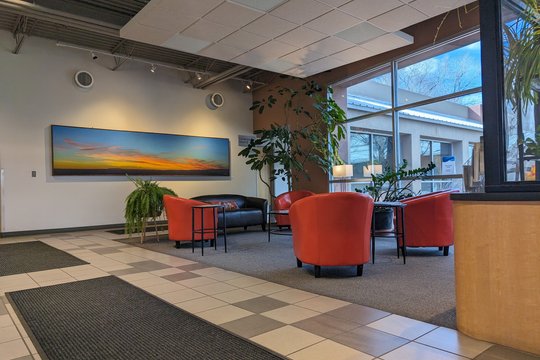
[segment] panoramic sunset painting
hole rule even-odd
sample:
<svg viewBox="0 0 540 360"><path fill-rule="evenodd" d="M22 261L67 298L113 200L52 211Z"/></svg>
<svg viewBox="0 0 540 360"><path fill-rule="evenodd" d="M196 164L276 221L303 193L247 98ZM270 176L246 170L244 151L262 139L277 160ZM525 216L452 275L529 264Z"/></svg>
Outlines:
<svg viewBox="0 0 540 360"><path fill-rule="evenodd" d="M52 150L53 175L182 175L205 176L230 176L230 156L228 139L125 131L98 129L51 125L53 152Z"/></svg>

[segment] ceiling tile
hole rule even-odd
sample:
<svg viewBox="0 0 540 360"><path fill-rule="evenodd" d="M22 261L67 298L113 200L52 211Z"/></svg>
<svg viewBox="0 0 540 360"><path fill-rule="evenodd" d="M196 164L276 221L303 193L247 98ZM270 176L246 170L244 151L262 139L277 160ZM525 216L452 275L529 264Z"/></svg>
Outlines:
<svg viewBox="0 0 540 360"><path fill-rule="evenodd" d="M152 27L142 25L136 22L129 21L125 26L120 29L120 37L157 45L159 45L168 40L172 36L176 33L175 31L165 30L160 29Z"/></svg>
<svg viewBox="0 0 540 360"><path fill-rule="evenodd" d="M332 10L331 6L312 0L290 0L272 11L271 14L273 15L292 22L300 25L316 18Z"/></svg>
<svg viewBox="0 0 540 360"><path fill-rule="evenodd" d="M351 1L352 0L316 0L318 1L326 4L333 7L338 7L342 5Z"/></svg>
<svg viewBox="0 0 540 360"><path fill-rule="evenodd" d="M398 0L379 0L375 1L371 0L355 0L342 6L339 9L349 14L364 20L367 20L403 5L403 3Z"/></svg>
<svg viewBox="0 0 540 360"><path fill-rule="evenodd" d="M268 59L262 55L251 51L243 54L233 59L232 61L236 63L248 66L260 68L266 63L268 62Z"/></svg>
<svg viewBox="0 0 540 360"><path fill-rule="evenodd" d="M304 27L299 27L280 36L275 40L281 41L300 48L308 45L327 37L327 35Z"/></svg>
<svg viewBox="0 0 540 360"><path fill-rule="evenodd" d="M285 56L280 59L285 60L296 65L303 65L322 58L326 56L326 55L317 52L304 49L300 49Z"/></svg>
<svg viewBox="0 0 540 360"><path fill-rule="evenodd" d="M404 5L400 7L381 15L371 19L370 22L376 26L384 30L389 32L393 32L404 28L420 22L428 18L428 16L411 7L407 5Z"/></svg>
<svg viewBox="0 0 540 360"><path fill-rule="evenodd" d="M301 67L307 75L311 75L319 73L323 71L329 70L346 64L345 62L334 58L327 57L322 59L312 62Z"/></svg>
<svg viewBox="0 0 540 360"><path fill-rule="evenodd" d="M277 41L273 40L258 47L250 51L255 52L262 55L266 57L270 60L274 58L279 58L283 56L296 50L296 47Z"/></svg>
<svg viewBox="0 0 540 360"><path fill-rule="evenodd" d="M451 1L439 0L415 0L410 3L410 7L411 6L427 15L431 17L441 14L456 8L463 5L472 2L469 0L455 0Z"/></svg>
<svg viewBox="0 0 540 360"><path fill-rule="evenodd" d="M354 26L335 35L340 38L357 44L360 44L369 40L373 39L386 33L386 32L372 25L367 22L365 22L358 25Z"/></svg>
<svg viewBox="0 0 540 360"><path fill-rule="evenodd" d="M165 13L170 13L176 15L195 17L199 18L203 16L211 10L218 6L224 0L184 0L180 1L176 0L160 0L160 1L155 8Z"/></svg>
<svg viewBox="0 0 540 360"><path fill-rule="evenodd" d="M229 0L232 2L244 5L251 8L263 11L269 11L274 8L287 1L288 0Z"/></svg>
<svg viewBox="0 0 540 360"><path fill-rule="evenodd" d="M322 32L329 35L333 35L357 24L361 22L361 20L337 10L334 10L330 12L305 24L305 26L311 29Z"/></svg>
<svg viewBox="0 0 540 360"><path fill-rule="evenodd" d="M275 72L282 73L283 73L295 67L296 67L296 65L289 62L281 59L276 59L278 60L273 60L261 66L263 69Z"/></svg>
<svg viewBox="0 0 540 360"><path fill-rule="evenodd" d="M382 53L388 51L414 43L414 38L411 36L402 32L393 33L387 34L363 44L361 47L366 49L375 53Z"/></svg>
<svg viewBox="0 0 540 360"><path fill-rule="evenodd" d="M288 21L279 18L268 14L264 16L257 19L251 23L241 29L264 37L271 38L275 38L297 27L297 25Z"/></svg>
<svg viewBox="0 0 540 360"><path fill-rule="evenodd" d="M264 15L264 12L259 11L247 8L247 7L228 2L224 2L205 16L204 19L216 23L235 28L239 28Z"/></svg>
<svg viewBox="0 0 540 360"><path fill-rule="evenodd" d="M211 42L197 39L193 38L180 34L176 34L163 43L161 45L169 48L186 52L192 53L196 53L211 44Z"/></svg>
<svg viewBox="0 0 540 360"><path fill-rule="evenodd" d="M271 39L254 34L241 30L235 32L220 40L219 43L229 46L241 49L248 50L255 48L270 40Z"/></svg>
<svg viewBox="0 0 540 360"><path fill-rule="evenodd" d="M168 30L173 30L174 32L178 32L184 30L199 19L196 17L184 16L171 12L156 11L156 9L154 9L141 16L136 16L135 21L143 25Z"/></svg>
<svg viewBox="0 0 540 360"><path fill-rule="evenodd" d="M213 42L220 40L234 31L234 28L218 24L208 21L204 19L201 19L182 32L183 35L202 40Z"/></svg>
<svg viewBox="0 0 540 360"><path fill-rule="evenodd" d="M355 44L351 42L339 38L333 37L329 37L304 48L311 51L315 51L321 53L325 55L330 55L334 53L339 52L344 50L355 46Z"/></svg>
<svg viewBox="0 0 540 360"><path fill-rule="evenodd" d="M211 45L197 53L203 56L220 59L221 60L228 61L237 56L245 52L245 50L239 49L217 43Z"/></svg>
<svg viewBox="0 0 540 360"><path fill-rule="evenodd" d="M364 59L375 55L374 53L366 49L359 46L351 48L335 54L334 54L329 57L343 61L347 63L350 63Z"/></svg>

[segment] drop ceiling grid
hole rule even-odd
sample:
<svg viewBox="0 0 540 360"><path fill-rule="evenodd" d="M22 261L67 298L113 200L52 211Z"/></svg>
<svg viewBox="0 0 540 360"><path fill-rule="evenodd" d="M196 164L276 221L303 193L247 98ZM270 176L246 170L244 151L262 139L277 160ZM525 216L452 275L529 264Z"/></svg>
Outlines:
<svg viewBox="0 0 540 360"><path fill-rule="evenodd" d="M370 54L375 55L373 48L382 48L376 40L382 36L392 36L395 31L400 38L399 30L424 20L436 13L443 13L453 6L460 6L472 0L435 0L431 2L426 0L349 0L293 0L285 1L270 10L262 11L246 5L250 1L196 0L153 0L127 24L134 22L141 26L158 26L169 32L171 36L191 37L205 41L209 45L190 51L201 55L214 57L220 60L236 62L245 65L275 71L277 61L280 69L291 66L290 72L299 73L297 66L306 75L314 74L313 69L324 71L339 63L343 64L359 60ZM194 20L190 25L179 30L174 22L166 21L155 24L147 19L174 18L175 10L181 7L183 15L189 15ZM318 49L311 55L313 44L328 43L335 42L345 43L349 46L342 46L332 51ZM169 46L182 51L189 51L181 41L168 41ZM122 36L130 38L129 25L121 31ZM136 41L145 41L143 32L137 31ZM251 36L250 47L242 40ZM392 40L390 44L395 45L402 42ZM368 44L373 41L379 45L374 47ZM306 55L304 59L298 56L301 52ZM233 22L241 15L243 20ZM276 51L269 51L273 47L277 47ZM308 66L312 61L317 64ZM346 54L342 53L346 50L351 50ZM354 53L361 57L356 59ZM325 58L328 66L324 66Z"/></svg>

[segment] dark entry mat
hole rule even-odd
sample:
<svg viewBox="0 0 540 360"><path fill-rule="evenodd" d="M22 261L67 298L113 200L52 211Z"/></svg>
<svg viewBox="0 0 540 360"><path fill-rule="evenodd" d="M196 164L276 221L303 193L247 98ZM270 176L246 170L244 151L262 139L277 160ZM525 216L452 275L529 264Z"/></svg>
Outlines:
<svg viewBox="0 0 540 360"><path fill-rule="evenodd" d="M126 229L115 229L111 230L108 230L107 232L119 235L122 235L127 234L125 230ZM147 226L146 229L147 236L150 235L152 235L155 231L156 230L154 226ZM164 224L166 225L158 225L157 228L158 231L164 231L168 229L168 225Z"/></svg>
<svg viewBox="0 0 540 360"><path fill-rule="evenodd" d="M39 345L41 354L47 356L49 360L64 359L128 359L132 360L165 359L283 359L283 358L247 341L225 331L163 301L124 281L112 276L7 293L8 300L12 303L29 331Z"/></svg>
<svg viewBox="0 0 540 360"><path fill-rule="evenodd" d="M26 242L0 245L0 276L18 274L46 270L75 266L84 265L88 263L60 250L39 241L33 241L31 242Z"/></svg>

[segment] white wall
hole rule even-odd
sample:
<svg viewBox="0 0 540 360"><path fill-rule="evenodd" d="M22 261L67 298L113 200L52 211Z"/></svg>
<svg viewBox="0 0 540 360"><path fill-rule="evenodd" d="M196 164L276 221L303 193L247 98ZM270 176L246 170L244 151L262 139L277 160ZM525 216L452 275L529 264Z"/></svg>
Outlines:
<svg viewBox="0 0 540 360"><path fill-rule="evenodd" d="M0 168L4 169L3 195L1 199L1 232L7 232L123 223L124 199L134 187L125 177L99 176L51 176L50 124L229 138L231 145L231 178L217 178L153 177L163 185L171 188L184 198L203 194L234 193L255 196L258 190L257 177L238 156L237 135L253 133L252 115L250 111L251 95L241 93L241 83L232 81L204 90L198 90L183 82L187 74L161 68L153 74L148 71L149 66L141 63L129 62L116 71L109 70L106 66L112 67L112 59L102 55L97 61L92 61L89 52L57 47L53 41L33 37L27 38L18 56L11 53L14 42L9 32L0 31ZM94 74L95 84L91 90L81 90L74 85L73 74L82 68ZM221 92L225 98L225 106L212 112L205 105L205 95L215 91ZM31 170L37 170L37 178L31 178Z"/></svg>

